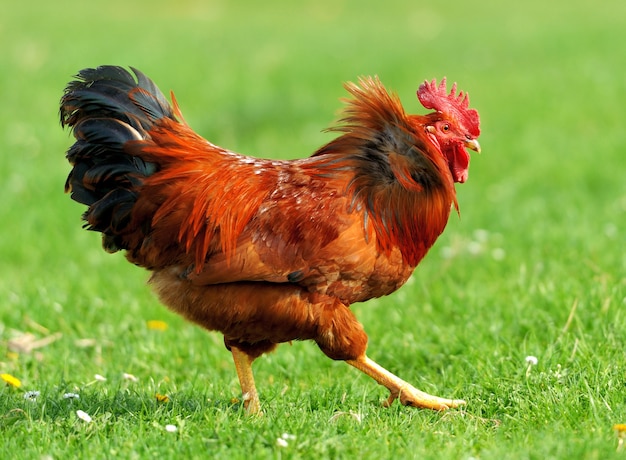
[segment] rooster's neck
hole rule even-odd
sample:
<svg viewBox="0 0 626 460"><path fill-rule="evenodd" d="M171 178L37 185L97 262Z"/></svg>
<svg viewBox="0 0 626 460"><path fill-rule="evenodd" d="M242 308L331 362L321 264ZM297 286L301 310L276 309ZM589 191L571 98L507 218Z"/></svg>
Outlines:
<svg viewBox="0 0 626 460"><path fill-rule="evenodd" d="M453 185L449 187L443 187L432 184L423 187L422 191L408 190L397 184L370 190L364 194L364 202L366 210L365 223L371 225L375 233L378 245L383 252L389 253L395 248L399 249L406 264L415 267L425 255L445 228L449 217L452 205L457 203Z"/></svg>

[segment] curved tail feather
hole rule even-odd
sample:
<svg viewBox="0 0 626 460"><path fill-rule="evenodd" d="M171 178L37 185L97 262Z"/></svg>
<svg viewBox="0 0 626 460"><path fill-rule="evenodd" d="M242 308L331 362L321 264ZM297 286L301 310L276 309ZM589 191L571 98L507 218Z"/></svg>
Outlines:
<svg viewBox="0 0 626 460"><path fill-rule="evenodd" d="M67 159L73 166L65 185L66 192L70 192L72 199L89 207L83 216L88 229L103 232L103 247L111 252L127 248L123 236L130 221L132 209L137 199L137 193L144 179L157 171L159 166L129 153L127 146L150 138L149 132L160 119L167 118L177 121L174 111L156 85L141 72L131 67L134 76L124 68L113 66L102 66L94 69L85 69L79 72L76 80L69 83L61 99L60 116L62 126L70 126L77 141L67 151Z"/></svg>

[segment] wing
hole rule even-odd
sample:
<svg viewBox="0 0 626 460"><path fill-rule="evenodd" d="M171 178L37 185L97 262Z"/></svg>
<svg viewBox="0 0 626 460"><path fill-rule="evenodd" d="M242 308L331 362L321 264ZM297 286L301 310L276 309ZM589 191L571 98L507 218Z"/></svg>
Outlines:
<svg viewBox="0 0 626 460"><path fill-rule="evenodd" d="M361 215L350 211L346 190L345 178L320 178L310 174L310 168L302 168L302 162L274 163L281 170L276 174L277 180L272 191L266 194L265 198L239 236L232 252L221 251L208 255L201 272L188 277L198 284L211 284L241 281L293 282L302 279L302 274L310 271L310 265L320 265L328 255L326 248L341 237L346 238L345 232L352 227L360 227L355 233L360 236L350 239L358 241L363 240L363 227Z"/></svg>
<svg viewBox="0 0 626 460"><path fill-rule="evenodd" d="M346 254L352 252L347 245L350 241L356 247L364 240L362 217L358 213L350 212L348 198L346 194L346 177L317 177L311 173L315 168L304 168L305 162L290 162L275 165L281 169L272 191L267 195L237 240L234 250L229 253L220 251L210 255L205 262L201 273L188 276L196 284L212 284L242 281L300 282L316 272L337 271L328 266L340 264ZM338 240L347 244L337 252Z"/></svg>
<svg viewBox="0 0 626 460"><path fill-rule="evenodd" d="M386 255L379 250L371 222L366 219L362 206L356 205L348 189L353 176L344 169L338 174L329 174L321 169L309 167L322 159L309 159L284 165L275 188L266 198L241 234L232 253L216 252L207 258L201 271L197 273L190 267L187 271L187 278L195 284L203 285L249 281L298 284L310 291L333 295L348 303L390 293L404 283L412 271L403 261L398 249Z"/></svg>

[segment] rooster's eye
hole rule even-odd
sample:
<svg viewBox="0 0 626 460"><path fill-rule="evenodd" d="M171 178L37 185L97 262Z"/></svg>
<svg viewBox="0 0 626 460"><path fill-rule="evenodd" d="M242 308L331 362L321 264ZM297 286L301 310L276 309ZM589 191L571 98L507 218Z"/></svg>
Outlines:
<svg viewBox="0 0 626 460"><path fill-rule="evenodd" d="M444 132L449 130L450 128L451 127L447 124L444 124L442 128L442 129Z"/></svg>

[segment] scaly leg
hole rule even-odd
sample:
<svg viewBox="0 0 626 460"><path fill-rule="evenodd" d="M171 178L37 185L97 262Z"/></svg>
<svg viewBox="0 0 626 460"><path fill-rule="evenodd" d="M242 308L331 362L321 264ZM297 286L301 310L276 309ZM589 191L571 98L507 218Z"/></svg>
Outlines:
<svg viewBox="0 0 626 460"><path fill-rule="evenodd" d="M261 414L259 397L256 388L251 365L254 359L239 349L234 346L230 346L242 392L242 398L244 402L244 407L248 414Z"/></svg>
<svg viewBox="0 0 626 460"><path fill-rule="evenodd" d="M369 358L365 354L358 358L353 360L346 360L347 363L363 372L391 391L390 398L386 401L385 406L390 406L397 397L403 405L436 410L443 410L456 407L467 403L463 400L457 400L445 399L422 392L385 369Z"/></svg>

